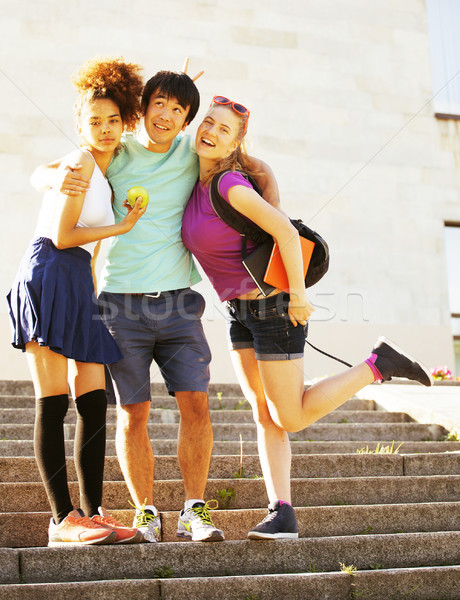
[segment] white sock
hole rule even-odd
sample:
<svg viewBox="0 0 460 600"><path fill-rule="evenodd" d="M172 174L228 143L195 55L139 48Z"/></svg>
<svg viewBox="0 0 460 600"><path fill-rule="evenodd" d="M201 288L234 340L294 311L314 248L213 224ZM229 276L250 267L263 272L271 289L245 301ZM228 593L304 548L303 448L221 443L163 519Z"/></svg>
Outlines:
<svg viewBox="0 0 460 600"><path fill-rule="evenodd" d="M205 504L204 500L200 499L188 499L190 500L186 500L184 504L184 509L186 510L192 508L195 503L201 503Z"/></svg>

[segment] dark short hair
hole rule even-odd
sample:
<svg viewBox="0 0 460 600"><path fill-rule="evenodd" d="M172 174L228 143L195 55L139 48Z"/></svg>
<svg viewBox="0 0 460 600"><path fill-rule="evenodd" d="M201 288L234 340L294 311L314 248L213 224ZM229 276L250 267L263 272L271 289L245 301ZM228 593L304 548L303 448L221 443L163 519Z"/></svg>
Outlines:
<svg viewBox="0 0 460 600"><path fill-rule="evenodd" d="M189 108L185 123L188 124L194 119L198 111L200 103L200 98L198 90L192 79L184 73L168 71L159 71L147 82L144 88L141 103L144 116L153 93L161 94L168 98L174 97L184 109Z"/></svg>

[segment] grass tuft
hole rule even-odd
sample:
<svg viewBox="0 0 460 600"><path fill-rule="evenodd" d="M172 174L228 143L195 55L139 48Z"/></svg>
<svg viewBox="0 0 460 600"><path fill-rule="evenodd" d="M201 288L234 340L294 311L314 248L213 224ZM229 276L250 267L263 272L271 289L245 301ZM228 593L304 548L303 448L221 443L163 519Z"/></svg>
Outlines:
<svg viewBox="0 0 460 600"><path fill-rule="evenodd" d="M390 446L383 446L379 442L374 450L369 449L369 447L364 448L356 450L356 454L399 454L399 450L404 443L405 442L401 442L395 449L395 442L394 440Z"/></svg>

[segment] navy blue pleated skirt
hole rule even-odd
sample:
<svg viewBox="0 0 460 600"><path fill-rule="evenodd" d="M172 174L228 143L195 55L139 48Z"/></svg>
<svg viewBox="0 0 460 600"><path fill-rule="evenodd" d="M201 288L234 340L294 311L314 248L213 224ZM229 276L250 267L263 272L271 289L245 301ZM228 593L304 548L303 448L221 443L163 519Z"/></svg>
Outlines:
<svg viewBox="0 0 460 600"><path fill-rule="evenodd" d="M123 356L116 343L101 320L95 295L91 269L91 254L80 247L58 250L49 238L35 238L31 243L22 260L13 285L7 297L12 330L12 345L25 351L25 344L31 341L35 341L66 357L82 362L109 364L119 361Z"/></svg>

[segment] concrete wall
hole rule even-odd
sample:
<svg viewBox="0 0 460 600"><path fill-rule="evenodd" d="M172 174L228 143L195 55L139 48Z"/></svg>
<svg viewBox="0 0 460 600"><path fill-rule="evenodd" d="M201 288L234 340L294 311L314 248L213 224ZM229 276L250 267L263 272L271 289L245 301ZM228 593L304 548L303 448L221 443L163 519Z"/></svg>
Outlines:
<svg viewBox="0 0 460 600"><path fill-rule="evenodd" d="M318 2L311 0L236 0L230 3L219 0L119 1L31 2L1 3L0 135L2 186L0 218L2 265L0 292L5 296L22 254L33 231L41 197L28 184L33 168L74 148L72 107L74 96L69 76L88 58L96 54L116 54L144 65L146 78L161 68L181 69L185 55L191 56L190 73L205 69L206 75L198 81L203 100L197 123L215 92L234 98L251 108L249 135L251 153L265 159L276 171L285 210L319 230L331 246L331 269L326 278L310 292L317 309L311 324L311 342L354 363L369 351L376 336L383 333L416 354L430 366L453 362L443 238L444 220L460 222L460 148L458 123L435 121L431 104L432 90L425 5L424 0L325 0ZM209 302L204 321L214 355L213 381L234 381L223 337L224 326L220 306L207 281L198 286ZM9 347L9 327L4 302L0 304L0 378L29 378L24 357ZM340 371L343 367L308 350L305 359L307 378Z"/></svg>

